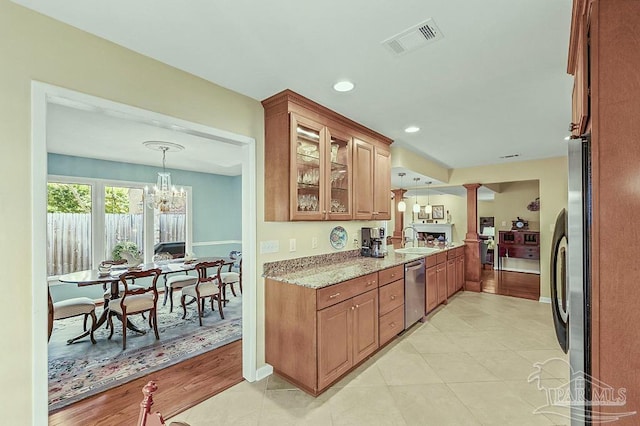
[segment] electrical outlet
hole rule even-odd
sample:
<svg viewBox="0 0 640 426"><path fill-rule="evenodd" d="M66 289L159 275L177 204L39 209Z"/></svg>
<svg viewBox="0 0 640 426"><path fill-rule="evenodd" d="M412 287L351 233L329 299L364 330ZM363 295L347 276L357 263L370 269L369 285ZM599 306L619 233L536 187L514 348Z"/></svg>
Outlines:
<svg viewBox="0 0 640 426"><path fill-rule="evenodd" d="M506 226L506 221L502 221L501 224L501 226L504 226L502 227Z"/></svg>
<svg viewBox="0 0 640 426"><path fill-rule="evenodd" d="M295 252L296 250L296 240L295 238L291 238L290 240L289 238L289 251L291 252Z"/></svg>
<svg viewBox="0 0 640 426"><path fill-rule="evenodd" d="M260 253L262 254L273 253L277 253L279 250L279 241L277 240L271 240L267 241L261 241L260 244Z"/></svg>
<svg viewBox="0 0 640 426"><path fill-rule="evenodd" d="M317 249L318 247L318 238L316 237L312 237L312 239L311 243L312 249Z"/></svg>

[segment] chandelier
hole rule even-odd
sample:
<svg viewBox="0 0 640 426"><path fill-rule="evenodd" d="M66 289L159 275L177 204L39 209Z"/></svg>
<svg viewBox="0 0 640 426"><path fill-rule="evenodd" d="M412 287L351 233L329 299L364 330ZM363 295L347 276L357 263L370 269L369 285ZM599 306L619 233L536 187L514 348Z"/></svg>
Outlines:
<svg viewBox="0 0 640 426"><path fill-rule="evenodd" d="M172 183L170 173L166 172L166 152L171 151L179 151L184 149L183 145L161 141L147 141L143 143L147 148L162 152L162 172L158 172L157 183L151 190L146 185L144 189L144 197L146 205L150 208L159 210L162 213L167 213L171 211L180 210L184 207L186 199L186 193L184 188L177 189Z"/></svg>

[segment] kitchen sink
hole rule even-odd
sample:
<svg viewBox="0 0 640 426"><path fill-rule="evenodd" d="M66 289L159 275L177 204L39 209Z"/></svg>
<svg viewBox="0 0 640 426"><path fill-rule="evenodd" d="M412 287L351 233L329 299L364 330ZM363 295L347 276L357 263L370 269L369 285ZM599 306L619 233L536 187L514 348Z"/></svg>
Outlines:
<svg viewBox="0 0 640 426"><path fill-rule="evenodd" d="M433 247L404 247L406 248L394 249L395 254L396 253L405 254L429 254L441 251L441 249Z"/></svg>

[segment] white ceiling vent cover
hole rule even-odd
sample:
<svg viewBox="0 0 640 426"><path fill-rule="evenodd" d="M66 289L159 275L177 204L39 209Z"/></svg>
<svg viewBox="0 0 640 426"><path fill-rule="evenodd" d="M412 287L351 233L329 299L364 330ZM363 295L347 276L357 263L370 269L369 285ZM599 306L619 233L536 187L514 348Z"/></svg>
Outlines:
<svg viewBox="0 0 640 426"><path fill-rule="evenodd" d="M432 18L429 19L402 32L383 41L382 44L390 50L394 55L400 56L433 42L437 41L443 38L444 36Z"/></svg>

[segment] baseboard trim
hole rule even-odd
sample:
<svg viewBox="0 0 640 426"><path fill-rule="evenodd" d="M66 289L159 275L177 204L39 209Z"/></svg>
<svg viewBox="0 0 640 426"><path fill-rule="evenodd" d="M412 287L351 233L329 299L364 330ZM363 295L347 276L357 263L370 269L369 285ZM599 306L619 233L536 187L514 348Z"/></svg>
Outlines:
<svg viewBox="0 0 640 426"><path fill-rule="evenodd" d="M496 267L494 267L494 270L499 272L501 271L514 272L525 273L541 275L539 270L531 270L518 268L502 267L499 269Z"/></svg>
<svg viewBox="0 0 640 426"><path fill-rule="evenodd" d="M551 302L551 298L547 297L542 297L542 295L539 299L539 302L542 303L550 304Z"/></svg>
<svg viewBox="0 0 640 426"><path fill-rule="evenodd" d="M273 368L271 365L267 364L257 369L256 374L256 381L259 381L273 374Z"/></svg>

